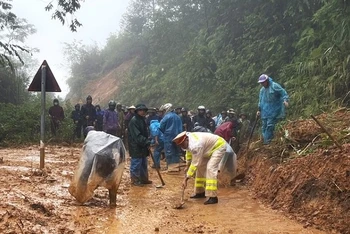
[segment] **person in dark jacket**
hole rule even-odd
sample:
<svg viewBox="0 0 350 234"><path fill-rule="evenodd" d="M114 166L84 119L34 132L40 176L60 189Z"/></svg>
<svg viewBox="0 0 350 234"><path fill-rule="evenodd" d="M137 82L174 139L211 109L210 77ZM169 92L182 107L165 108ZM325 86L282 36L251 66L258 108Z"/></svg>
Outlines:
<svg viewBox="0 0 350 234"><path fill-rule="evenodd" d="M206 127L213 133L215 130L215 122L212 118L212 112L210 110L206 110Z"/></svg>
<svg viewBox="0 0 350 234"><path fill-rule="evenodd" d="M145 119L146 114L149 109L143 104L138 104L135 109L135 114L132 118L129 123L128 130L128 135L129 153L131 158L130 169L131 183L137 186L141 186L143 184L150 184L153 182L148 179L148 167L147 156L149 156L149 147L151 143L149 139L148 131L147 126Z"/></svg>
<svg viewBox="0 0 350 234"><path fill-rule="evenodd" d="M161 119L156 113L156 108L152 108L152 107L148 109L148 117L146 118L146 122L148 126L149 127L151 123L152 120L156 120L160 122L161 120Z"/></svg>
<svg viewBox="0 0 350 234"><path fill-rule="evenodd" d="M124 138L125 124L124 119L125 121L125 116L124 112L122 108L123 108L121 103L117 103L116 108L116 110L118 118L118 124L117 137L124 139L122 138Z"/></svg>
<svg viewBox="0 0 350 234"><path fill-rule="evenodd" d="M63 109L59 104L59 103L58 99L54 99L53 102L53 107L52 105L49 109L49 116L51 124L51 132L53 136L56 136L56 133L61 123L64 118L64 113Z"/></svg>
<svg viewBox="0 0 350 234"><path fill-rule="evenodd" d="M103 128L104 132L105 132L112 135L117 136L118 124L118 116L116 111L115 110L116 106L116 102L114 100L110 100L108 106L109 104L109 109L106 110L103 117Z"/></svg>
<svg viewBox="0 0 350 234"><path fill-rule="evenodd" d="M103 131L103 118L105 111L101 109L100 105L96 105L95 107L96 115L95 127L93 128L97 131Z"/></svg>
<svg viewBox="0 0 350 234"><path fill-rule="evenodd" d="M125 127L125 136L123 140L124 140L124 144L127 150L129 149L128 143L128 139L127 139L129 134L128 133L128 129L129 123L132 118L135 114L135 106L132 105L132 106L125 108L127 109L127 113L126 113L124 121Z"/></svg>
<svg viewBox="0 0 350 234"><path fill-rule="evenodd" d="M73 137L75 138L76 137L80 139L81 138L82 126L82 120L80 108L80 104L79 103L75 105L75 110L72 111L71 116L71 117L73 121L75 126L74 129L74 133Z"/></svg>
<svg viewBox="0 0 350 234"><path fill-rule="evenodd" d="M86 99L86 104L85 104L81 107L81 111L82 119L83 129L86 129L87 126L94 126L94 123L96 119L96 111L94 105L92 105L92 97L89 95ZM84 137L86 137L86 135L84 132Z"/></svg>
<svg viewBox="0 0 350 234"><path fill-rule="evenodd" d="M205 107L201 105L202 106L198 106L197 111L198 109L198 113L197 115L193 117L192 121L193 125L196 123L198 123L199 126L202 126L208 128L207 123L205 110L206 111Z"/></svg>
<svg viewBox="0 0 350 234"><path fill-rule="evenodd" d="M181 118L183 127L183 131L187 131L191 132L193 128L193 124L190 117L188 116L188 112L186 108L182 108L181 111Z"/></svg>

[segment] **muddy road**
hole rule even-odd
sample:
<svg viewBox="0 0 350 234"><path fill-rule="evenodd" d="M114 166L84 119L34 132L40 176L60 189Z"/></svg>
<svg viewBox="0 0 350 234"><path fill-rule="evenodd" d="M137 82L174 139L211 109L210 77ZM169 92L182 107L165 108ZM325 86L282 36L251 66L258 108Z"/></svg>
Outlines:
<svg viewBox="0 0 350 234"><path fill-rule="evenodd" d="M173 175L163 174L166 185L158 190L155 185L160 184L156 172L150 169L150 178L155 184L142 187L131 186L127 167L118 191L117 202L117 207L111 209L108 204L108 189L98 188L93 199L84 205L78 204L68 192L69 184L80 155L80 147L71 147L49 146L46 150L46 168L42 171L38 170L39 164L39 151L35 146L21 149L0 149L0 158L4 159L0 166L0 233L161 233L325 233L312 228L304 228L302 224L287 218L283 214L264 206L252 197L247 188L239 184L235 187L221 186L219 190L219 203L215 205L203 205L204 200L193 200L188 198L192 192L193 180L191 180L185 194L185 202L184 209L178 210L171 208L180 201L181 193L180 185L184 174Z"/></svg>

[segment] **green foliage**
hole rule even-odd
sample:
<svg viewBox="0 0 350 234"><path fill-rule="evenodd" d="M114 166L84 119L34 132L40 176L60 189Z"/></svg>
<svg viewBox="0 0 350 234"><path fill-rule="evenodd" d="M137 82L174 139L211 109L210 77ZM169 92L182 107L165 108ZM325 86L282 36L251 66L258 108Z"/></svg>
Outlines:
<svg viewBox="0 0 350 234"><path fill-rule="evenodd" d="M239 111L254 114L257 108L259 87L257 79L261 73L266 73L279 83L285 87L290 96L289 116L316 114L338 106L350 104L350 46L348 42L350 38L349 0L327 0L323 1L311 0L296 1L274 0L263 1L259 0L215 0L211 1L185 0L174 1L166 0L134 0L124 18L123 29L121 33L110 38L99 59L104 64L98 72L105 73L132 57L138 58L130 76L122 82L117 98L128 105L143 102L151 106L159 106L166 102L193 108L201 104L215 111L231 107ZM75 66L82 67L87 65L79 61Z"/></svg>
<svg viewBox="0 0 350 234"><path fill-rule="evenodd" d="M41 102L39 96L32 96L24 103L19 105L0 103L0 146L5 146L9 144L25 144L38 143L40 138ZM46 106L45 129L45 136L46 142L72 142L73 138L74 125L72 119L70 118L73 108L70 103L66 102L63 106L65 113L65 118L61 124L56 137L53 137L50 131L50 120L48 116L48 109L52 104L53 98L47 98Z"/></svg>
<svg viewBox="0 0 350 234"><path fill-rule="evenodd" d="M23 64L25 63L22 59L21 52L29 53L30 49L26 47L23 43L26 37L31 34L35 33L35 29L33 25L27 23L25 19L18 18L11 10L12 9L11 0L0 1L0 67L9 67L13 70L15 70L15 60L19 60Z"/></svg>
<svg viewBox="0 0 350 234"><path fill-rule="evenodd" d="M78 27L82 26L82 24L78 21L76 17L74 17L74 13L80 9L82 0L57 0L57 5L55 9L54 10L54 6L52 2L49 3L45 8L46 11L54 11L52 15L52 18L58 20L64 25L66 21L67 16L70 16L70 22L69 26L72 32L76 32Z"/></svg>

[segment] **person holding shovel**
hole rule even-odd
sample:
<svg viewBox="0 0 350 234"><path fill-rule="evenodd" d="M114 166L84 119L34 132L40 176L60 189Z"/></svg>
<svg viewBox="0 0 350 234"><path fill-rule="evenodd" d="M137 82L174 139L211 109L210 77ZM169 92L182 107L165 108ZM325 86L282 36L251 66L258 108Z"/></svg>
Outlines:
<svg viewBox="0 0 350 234"><path fill-rule="evenodd" d="M259 77L258 81L262 86L260 90L259 97L258 109L257 113L257 117L261 117L262 122L262 126L263 144L268 145L273 138L275 126L277 122L285 117L285 107L288 107L289 103L289 97L285 89L282 88L281 85L273 81L272 78L265 74L263 74Z"/></svg>
<svg viewBox="0 0 350 234"><path fill-rule="evenodd" d="M149 147L151 143L148 137L148 132L147 125L145 119L146 114L149 109L143 104L138 104L135 109L135 114L130 121L128 128L128 137L129 153L131 158L130 169L130 174L131 180L133 185L140 186L144 184L150 184L153 182L148 179L148 165L147 158L149 155Z"/></svg>
<svg viewBox="0 0 350 234"><path fill-rule="evenodd" d="M218 203L217 192L217 183L218 185L217 177L220 163L226 152L226 141L221 137L211 133L201 132L188 132L184 131L176 136L172 141L186 151L186 159L188 167L187 173L182 185L184 190L187 186L187 180L195 175L195 194L189 197L195 199L209 197L209 199L204 203L205 205Z"/></svg>

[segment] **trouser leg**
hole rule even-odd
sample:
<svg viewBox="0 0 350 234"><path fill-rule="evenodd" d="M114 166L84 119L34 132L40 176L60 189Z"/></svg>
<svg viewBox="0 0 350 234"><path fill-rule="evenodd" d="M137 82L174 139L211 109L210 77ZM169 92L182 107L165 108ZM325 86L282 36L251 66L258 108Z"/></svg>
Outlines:
<svg viewBox="0 0 350 234"><path fill-rule="evenodd" d="M131 158L130 167L130 175L132 182L140 181L141 174L141 170L142 158Z"/></svg>
<svg viewBox="0 0 350 234"><path fill-rule="evenodd" d="M275 127L277 120L274 118L267 118L269 119L264 119L263 123L264 127L263 137L264 139L264 144L269 144L273 138L274 137L274 133Z"/></svg>
<svg viewBox="0 0 350 234"><path fill-rule="evenodd" d="M159 142L159 143L155 149L154 153L155 165L153 165L157 167L160 168L160 163L161 153L164 148L164 143L160 141Z"/></svg>
<svg viewBox="0 0 350 234"><path fill-rule="evenodd" d="M206 180L205 195L211 197L217 197L217 186L218 182L217 181L217 177L219 166L219 164L226 151L226 147L225 145L221 147L214 151L207 164L206 169Z"/></svg>
<svg viewBox="0 0 350 234"><path fill-rule="evenodd" d="M168 169L175 169L176 166L178 166L180 160L180 156L179 152L178 147L176 144L171 141L167 141L165 142L164 143L165 153Z"/></svg>
<svg viewBox="0 0 350 234"><path fill-rule="evenodd" d="M196 175L195 180L194 190L195 194L203 193L205 192L206 174L206 166L209 159L210 158L202 158L201 162L197 167Z"/></svg>
<svg viewBox="0 0 350 234"><path fill-rule="evenodd" d="M150 180L148 178L148 162L147 157L143 157L141 158L140 173L140 181L143 182Z"/></svg>
<svg viewBox="0 0 350 234"><path fill-rule="evenodd" d="M76 126L76 131L75 129L76 133L77 138L81 138L82 125L78 123Z"/></svg>

